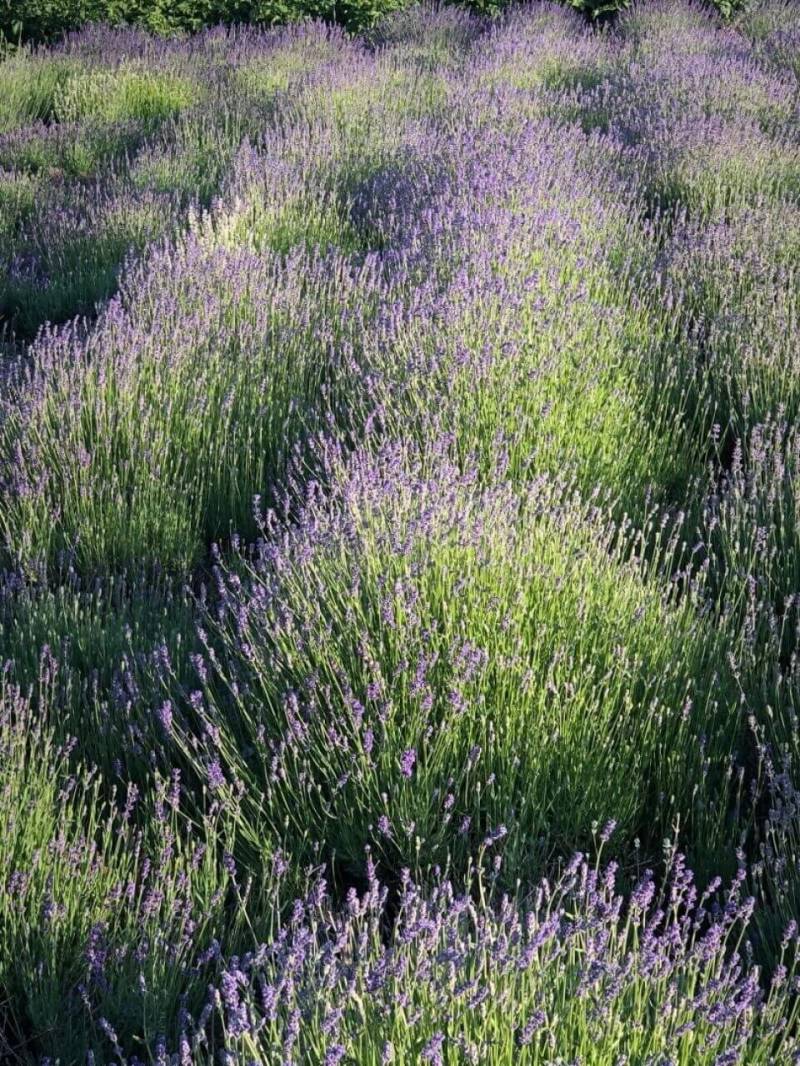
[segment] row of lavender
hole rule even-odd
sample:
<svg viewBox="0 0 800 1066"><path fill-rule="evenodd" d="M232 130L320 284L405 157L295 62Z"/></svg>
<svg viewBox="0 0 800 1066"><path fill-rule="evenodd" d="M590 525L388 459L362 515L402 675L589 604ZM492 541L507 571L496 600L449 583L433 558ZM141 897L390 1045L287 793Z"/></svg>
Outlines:
<svg viewBox="0 0 800 1066"><path fill-rule="evenodd" d="M11 86L3 149L10 259L2 286L19 337L45 319L81 311L89 297L64 286L63 263L89 263L113 219L158 194L166 204L97 320L48 329L6 363L0 413L0 527L7 570L0 613L4 674L0 859L0 1051L25 1061L166 1062L791 1063L799 1056L793 917L800 902L795 498L800 164L798 50L781 4L761 7L733 31L685 3L639 7L610 35L595 35L556 7L533 6L492 27L456 14L411 13L361 44L319 28L265 35L211 33L177 45L97 30L0 70ZM127 231L101 251L105 280L88 301L113 290L132 240Z"/></svg>

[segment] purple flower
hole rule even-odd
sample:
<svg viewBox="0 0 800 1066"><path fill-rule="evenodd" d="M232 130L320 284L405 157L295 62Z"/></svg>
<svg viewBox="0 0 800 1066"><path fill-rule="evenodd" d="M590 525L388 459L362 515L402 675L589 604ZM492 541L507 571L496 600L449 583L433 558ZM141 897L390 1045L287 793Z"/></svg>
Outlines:
<svg viewBox="0 0 800 1066"><path fill-rule="evenodd" d="M506 825L499 825L484 838L483 845L484 847L489 848L506 836L508 831Z"/></svg>
<svg viewBox="0 0 800 1066"><path fill-rule="evenodd" d="M616 820L610 819L604 826L599 837L600 844L606 844L611 838L616 828L617 824Z"/></svg>
<svg viewBox="0 0 800 1066"><path fill-rule="evenodd" d="M434 1066L444 1066L444 1060L443 1051L445 1038L443 1033L438 1032L429 1039L422 1051L421 1058L425 1061L429 1062Z"/></svg>
<svg viewBox="0 0 800 1066"><path fill-rule="evenodd" d="M207 768L207 779L209 787L212 791L216 791L224 787L225 783L225 778L219 761L216 757L209 764Z"/></svg>
<svg viewBox="0 0 800 1066"><path fill-rule="evenodd" d="M165 734L170 735L172 730L173 720L173 709L171 701L167 699L159 708L157 713L158 719Z"/></svg>
<svg viewBox="0 0 800 1066"><path fill-rule="evenodd" d="M105 926L97 922L91 929L85 955L93 981L104 987L106 982L105 972L108 956L108 949Z"/></svg>
<svg viewBox="0 0 800 1066"><path fill-rule="evenodd" d="M409 748L403 752L400 761L400 767L402 776L407 779L412 777L417 759L417 753L415 749Z"/></svg>
<svg viewBox="0 0 800 1066"><path fill-rule="evenodd" d="M520 1032L518 1038L518 1044L523 1047L529 1045L532 1041L535 1034L546 1023L546 1015L541 1011L536 1011L530 1017Z"/></svg>

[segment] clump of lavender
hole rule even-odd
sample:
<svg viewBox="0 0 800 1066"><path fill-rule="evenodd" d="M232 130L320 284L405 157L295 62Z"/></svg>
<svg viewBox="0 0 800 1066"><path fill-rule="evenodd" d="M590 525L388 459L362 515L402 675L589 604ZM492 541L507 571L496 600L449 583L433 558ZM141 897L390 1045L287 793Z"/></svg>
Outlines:
<svg viewBox="0 0 800 1066"><path fill-rule="evenodd" d="M495 898L477 905L461 885L442 880L425 891L405 876L389 943L381 936L387 903L386 890L374 878L362 899L352 892L342 913L317 900L298 908L279 938L231 963L212 998L222 1023L228 1056L254 1055L263 1060L289 1055L292 1062L457 1062L500 1064L589 1061L606 1066L619 1063L620 1047L637 1062L687 1061L716 1066L725 1063L792 1063L798 1054L795 956L796 926L786 929L779 976L766 988L747 951L754 901L745 894L742 870L723 894L718 881L701 894L681 856L674 856L669 879L660 892L647 870L628 896L618 891L616 866L593 868L578 854L558 880L542 883L527 899Z"/></svg>
<svg viewBox="0 0 800 1066"><path fill-rule="evenodd" d="M446 288L435 300L436 313L400 333L385 373L391 397L383 404L390 434L427 440L433 433L452 434L458 455L474 455L489 473L500 458L511 478L520 483L540 473L570 473L588 496L598 489L617 502L619 510L640 514L647 495L661 500L698 468L697 451L676 430L681 401L672 382L673 408L664 402L670 369L663 364L659 312L651 314L644 300L628 300L627 295L652 266L655 252L638 222L643 203L636 185L626 186L616 172L615 146L515 111L513 95L502 93L486 125L477 134L467 126L437 143L437 151L449 164L436 195L439 208L433 257Z"/></svg>
<svg viewBox="0 0 800 1066"><path fill-rule="evenodd" d="M488 26L484 20L455 6L445 7L424 2L392 12L364 34L365 38L373 48L385 48L395 62L437 70L460 65L469 58L472 47L479 43Z"/></svg>
<svg viewBox="0 0 800 1066"><path fill-rule="evenodd" d="M3 1017L5 1039L22 1044L34 1034L36 1054L80 1058L93 1049L105 1059L110 1031L124 1048L155 1044L162 1033L173 1043L190 1033L185 1020L188 1010L199 1015L206 988L218 965L221 937L233 951L242 943L243 901L250 890L231 864L222 863L216 849L230 849L229 834L212 805L195 821L185 816L185 790L178 769L165 778L154 776L142 789L132 782L111 789L95 769L76 761L77 737L57 746L46 701L28 699L4 681L0 699L0 811L4 828L0 837L0 925L0 981L4 990ZM268 936L283 882L278 875L260 890L257 923ZM39 696L54 690L52 667L44 663Z"/></svg>
<svg viewBox="0 0 800 1066"><path fill-rule="evenodd" d="M0 134L50 117L53 113L57 93L78 65L64 58L21 50L18 54L5 60L0 67Z"/></svg>
<svg viewBox="0 0 800 1066"><path fill-rule="evenodd" d="M743 13L736 26L752 43L754 52L759 60L765 67L792 74L800 82L800 28L797 22L797 6L794 0L766 0Z"/></svg>
<svg viewBox="0 0 800 1066"><path fill-rule="evenodd" d="M236 527L248 529L252 496L276 477L309 415L309 403L333 404L338 388L356 405L358 365L347 353L348 337L360 328L347 314L360 302L363 284L357 277L341 285L334 265L311 254L295 256L296 270L284 270L283 259L207 247L194 237L177 253L169 247L154 253L130 282L127 301L114 301L88 339L77 329L45 335L37 345L28 377L3 423L3 480L8 504L2 522L5 547L23 566L39 560L53 561L61 550L71 551L83 570L102 570L154 560L167 567L191 564L209 541ZM326 323L336 314L343 366L333 376L324 364L333 344ZM300 284L299 275L318 278L310 292ZM95 429L86 436L85 419L92 410ZM173 353L166 362L161 355L168 345Z"/></svg>
<svg viewBox="0 0 800 1066"><path fill-rule="evenodd" d="M327 54L331 68L346 61L343 39L321 27L300 31L230 34L208 32L189 44L174 41L157 48L148 38L134 40L123 31L94 30L92 42L74 37L57 55L21 56L3 65L9 113L6 123L0 115L0 166L38 178L38 209L23 232L15 233L0 261L0 316L20 335L29 340L41 324L94 313L96 304L113 294L127 253L185 226L190 206L205 205L219 188L234 150L247 138L258 141L272 122L279 122L280 105L289 110L298 107L300 84L276 96L268 113L259 94L241 90L239 74L254 62L269 63L275 68L299 55L319 79L323 54ZM130 224L154 194L165 203L157 219ZM113 219L106 205L114 200ZM122 214L129 224L119 226Z"/></svg>
<svg viewBox="0 0 800 1066"><path fill-rule="evenodd" d="M721 31L709 14L680 3L667 2L638 7L621 19L620 30L624 47L614 73L584 97L581 107L587 121L613 132L630 146L629 164L649 185L655 209L671 211L682 206L703 217L723 213L732 204L745 204L760 196L798 198L798 156L794 117L796 82L777 71L766 70L742 36L730 30ZM724 83L725 93L716 91Z"/></svg>
<svg viewBox="0 0 800 1066"><path fill-rule="evenodd" d="M400 446L383 449L376 460L363 453L327 471L328 494L307 499L287 526L273 517L252 564L236 563L220 570L221 618L208 650L217 667L200 692L181 744L201 775L207 762L218 759L228 781L243 781L242 829L256 841L267 825L279 836L290 824L355 873L368 842L394 875L404 865L465 862L478 847L494 847L500 824L511 830L503 842L508 876L525 878L550 851L579 842L593 820L616 818L626 839L665 831L672 817L703 821L706 842L715 838L723 812L714 774L725 776L739 724L732 679L718 661L713 635L694 616L690 598L676 603L668 586L635 561L637 538L563 486L541 479L519 494L499 477L485 490L474 467L462 473L447 458L445 441L422 462Z"/></svg>
<svg viewBox="0 0 800 1066"><path fill-rule="evenodd" d="M618 59L617 41L586 32L585 24L578 14L551 2L532 6L509 8L475 57L475 73L481 84L509 87L516 92L515 108L566 119L580 118L580 103L584 93L597 87L616 70Z"/></svg>
<svg viewBox="0 0 800 1066"><path fill-rule="evenodd" d="M83 571L106 571L150 560L171 569L193 564L214 538L251 530L251 498L278 482L295 445L333 418L340 426L357 425L367 407L364 349L377 309L412 299L402 266L387 274L376 260L363 256L362 234L347 212L346 193L363 179L362 138L373 118L386 133L370 166L373 170L402 146L404 133L384 104L393 98L375 61L362 56L360 77L376 79L378 101L343 126L337 118L336 87L345 81L342 70L330 72L317 89L334 111L308 127L304 136L280 131L264 138L260 150L243 145L211 213L194 221L188 237L153 248L124 278L122 298L110 302L91 334L76 326L41 336L22 365L22 386L8 402L0 447L3 484L10 504L2 523L6 552L23 566L51 563L62 550L73 553ZM129 194L109 210L123 227L100 262L108 290L133 211ZM34 256L15 290L52 292L45 264ZM162 204L165 194L147 189L135 193L140 202ZM375 327L384 343L394 327L380 320ZM82 251L71 226L71 257Z"/></svg>
<svg viewBox="0 0 800 1066"><path fill-rule="evenodd" d="M797 567L799 514L795 480L800 455L796 429L785 421L780 412L775 418L756 426L734 446L729 468L707 499L702 526L709 605L727 631L727 643L737 657L752 710L751 726L759 738L760 761L778 767L789 759L791 772L774 771L772 777L781 776L781 789L794 790L798 749L797 707L798 685L798 593L800 578Z"/></svg>
<svg viewBox="0 0 800 1066"><path fill-rule="evenodd" d="M664 246L662 290L658 297L666 309L681 311L672 355L684 387L699 423L695 432L714 440L724 459L729 459L734 442L747 436L756 424L775 417L794 420L799 409L796 382L796 351L799 326L797 288L800 246L793 238L800 215L796 204L773 205L762 201L715 223L704 224L685 219L675 225Z"/></svg>

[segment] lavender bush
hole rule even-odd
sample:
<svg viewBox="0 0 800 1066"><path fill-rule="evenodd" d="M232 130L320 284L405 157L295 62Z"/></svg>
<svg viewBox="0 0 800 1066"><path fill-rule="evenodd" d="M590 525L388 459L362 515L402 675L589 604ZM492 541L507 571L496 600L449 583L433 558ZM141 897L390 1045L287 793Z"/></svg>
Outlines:
<svg viewBox="0 0 800 1066"><path fill-rule="evenodd" d="M800 159L796 0L763 0L728 24L689 0L654 0L600 30L556 4L534 3L491 20L451 9L408 9L357 38L315 23L273 31L220 27L173 40L99 25L0 64L0 1061L88 1065L487 1063L711 1066L800 1063L796 946L800 885L800 663L797 382Z"/></svg>
<svg viewBox="0 0 800 1066"><path fill-rule="evenodd" d="M280 938L231 963L210 999L224 1020L229 1062L241 1054L265 1061L287 1055L294 1061L388 1063L409 1061L482 1063L651 1062L791 1062L796 1060L795 1009L785 1010L783 990L796 981L794 966L783 961L793 955L796 923L782 937L778 967L768 990L761 989L753 963L728 954L752 921L753 899L743 893L743 869L720 899L718 880L700 894L680 855L673 855L663 895L658 894L651 871L644 871L627 900L616 892L617 867L593 868L579 852L556 883L542 882L525 902L495 895L478 881L479 904L446 880L425 894L406 876L402 882L392 946L386 947L381 932L387 897L368 864L369 890L361 899L351 892L342 914L332 914L316 897L297 908ZM331 999L317 997L321 986Z"/></svg>
<svg viewBox="0 0 800 1066"><path fill-rule="evenodd" d="M593 820L618 819L619 833L656 849L674 819L704 823L698 831L711 851L724 815L724 784L713 776L729 777L738 695L711 634L701 631L688 597L675 604L670 587L633 560L635 539L567 488L541 480L516 493L498 472L490 489L481 491L477 472L428 458L431 470L394 448L372 460L356 456L342 473L329 473L324 504L312 497L284 528L268 518L268 534L249 567L220 574L221 652L210 643L181 739L201 776L213 773L221 790L242 782L245 824L305 835L353 874L359 869L367 842L383 868L397 876L401 866L464 865L476 848L503 840L508 876L525 880L552 848L582 841Z"/></svg>

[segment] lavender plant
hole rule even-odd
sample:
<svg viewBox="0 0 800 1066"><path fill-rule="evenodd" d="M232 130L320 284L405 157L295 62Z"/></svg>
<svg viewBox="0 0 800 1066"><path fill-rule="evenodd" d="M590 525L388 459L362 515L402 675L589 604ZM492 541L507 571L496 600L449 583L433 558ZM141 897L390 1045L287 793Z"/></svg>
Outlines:
<svg viewBox="0 0 800 1066"><path fill-rule="evenodd" d="M684 387L696 393L695 406L705 410L706 430L727 439L728 454L734 439L741 439L756 425L782 410L791 421L796 417L797 401L794 385L793 360L797 330L797 296L798 244L793 238L798 212L796 204L769 205L761 202L727 220L701 226L691 221L678 223L664 249L664 300L670 307L681 306L683 338L678 338L675 347Z"/></svg>
<svg viewBox="0 0 800 1066"><path fill-rule="evenodd" d="M21 51L12 57L4 59L0 67L0 100L0 131L5 132L32 122L49 118L53 113L57 93L70 74L71 64L63 58L46 57Z"/></svg>
<svg viewBox="0 0 800 1066"><path fill-rule="evenodd" d="M221 27L178 39L99 25L0 64L0 1059L17 1064L318 1063L787 1064L799 1061L795 924L800 897L797 447L798 115L797 0L765 0L726 25L690 0L655 0L599 30L550 2L521 7L493 20L427 6L401 12L360 38L315 23L273 31Z"/></svg>
<svg viewBox="0 0 800 1066"><path fill-rule="evenodd" d="M558 881L542 883L528 900L495 897L495 909L483 899L488 887L479 883L480 905L447 880L426 892L404 877L392 946L387 948L380 933L388 899L368 858L369 889L361 899L352 891L342 914L332 913L316 896L297 910L280 938L230 963L212 999L224 1020L227 1057L256 1056L256 1062L289 1055L295 1061L386 1063L413 1061L436 1063L619 1063L621 1054L632 1061L792 1063L797 1056L796 1013L789 990L796 980L794 957L796 922L788 927L782 943L780 968L768 990L763 990L746 949L754 902L743 890L743 869L719 900L719 881L700 893L681 856L676 855L662 896L646 870L627 899L617 892L617 866L594 868L578 853Z"/></svg>
<svg viewBox="0 0 800 1066"><path fill-rule="evenodd" d="M216 849L225 846L225 832L213 810L194 827L181 813L181 782L177 773L143 793L133 784L106 801L96 768L69 766L77 739L57 747L52 741L45 708L35 706L4 681L0 717L3 831L0 841L2 884L0 892L0 980L5 993L0 1012L3 1054L19 1059L42 1056L71 1060L105 1048L110 1030L131 1046L155 1046L161 1038L177 1042L189 1008L200 1009L205 981L213 974L219 953L215 938L225 927L236 941L242 906L230 908L244 893L230 864L222 864ZM49 680L46 665L40 683L45 688Z"/></svg>
<svg viewBox="0 0 800 1066"><path fill-rule="evenodd" d="M794 5L780 0L765 0L744 13L738 23L738 27L744 35L752 41L757 57L766 67L788 72L800 79L800 36L796 22L796 10Z"/></svg>
<svg viewBox="0 0 800 1066"><path fill-rule="evenodd" d="M395 448L373 461L361 457L336 476L323 504L312 497L288 528L276 525L243 575L238 567L221 573L219 640L210 641L184 725L175 720L178 743L197 770L223 790L241 782L243 828L256 855L264 826L318 844L348 872L358 871L367 842L390 875L406 865L452 864L461 870L476 846L503 842L508 877L526 880L553 849L570 850L594 822L616 818L626 839L652 843L653 809L663 816L662 833L676 817L698 828L709 850L726 816L725 783L740 721L735 683L723 668L711 632L698 631L689 600L675 603L668 587L649 579L633 559L634 539L565 489L542 480L518 495L498 472L490 490L481 490L475 469L462 474L445 460L424 466Z"/></svg>

